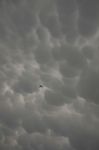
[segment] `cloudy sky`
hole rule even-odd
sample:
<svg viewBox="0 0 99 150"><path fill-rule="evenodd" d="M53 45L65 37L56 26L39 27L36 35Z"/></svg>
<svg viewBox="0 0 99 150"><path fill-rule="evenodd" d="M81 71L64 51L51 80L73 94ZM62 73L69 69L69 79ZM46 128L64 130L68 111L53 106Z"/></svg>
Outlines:
<svg viewBox="0 0 99 150"><path fill-rule="evenodd" d="M0 150L99 150L99 0L0 0Z"/></svg>

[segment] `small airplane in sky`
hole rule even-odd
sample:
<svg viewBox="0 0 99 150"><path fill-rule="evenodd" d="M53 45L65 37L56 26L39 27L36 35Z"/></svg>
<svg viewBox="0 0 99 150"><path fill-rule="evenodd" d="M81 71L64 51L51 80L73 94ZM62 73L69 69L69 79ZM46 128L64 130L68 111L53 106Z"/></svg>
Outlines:
<svg viewBox="0 0 99 150"><path fill-rule="evenodd" d="M42 88L43 86L41 83L39 87Z"/></svg>

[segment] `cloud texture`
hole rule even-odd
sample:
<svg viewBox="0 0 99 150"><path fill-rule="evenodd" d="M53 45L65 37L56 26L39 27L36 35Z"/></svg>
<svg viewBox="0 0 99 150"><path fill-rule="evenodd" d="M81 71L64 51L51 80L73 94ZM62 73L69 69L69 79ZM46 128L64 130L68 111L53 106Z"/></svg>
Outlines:
<svg viewBox="0 0 99 150"><path fill-rule="evenodd" d="M99 150L99 2L96 0L25 0L1 0L0 3L0 150Z"/></svg>

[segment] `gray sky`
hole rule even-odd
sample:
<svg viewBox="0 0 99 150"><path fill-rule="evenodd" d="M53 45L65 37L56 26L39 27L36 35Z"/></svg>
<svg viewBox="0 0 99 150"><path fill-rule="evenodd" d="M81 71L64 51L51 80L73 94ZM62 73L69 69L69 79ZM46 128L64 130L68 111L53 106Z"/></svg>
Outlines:
<svg viewBox="0 0 99 150"><path fill-rule="evenodd" d="M99 150L99 1L97 0L1 0L0 3L0 150ZM44 87L39 88L40 84Z"/></svg>

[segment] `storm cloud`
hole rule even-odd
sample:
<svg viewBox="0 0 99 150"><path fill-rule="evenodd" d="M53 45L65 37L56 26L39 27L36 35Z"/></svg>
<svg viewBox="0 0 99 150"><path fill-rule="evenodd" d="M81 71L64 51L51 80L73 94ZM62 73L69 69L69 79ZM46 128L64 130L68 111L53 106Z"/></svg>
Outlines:
<svg viewBox="0 0 99 150"><path fill-rule="evenodd" d="M99 150L99 2L96 0L22 0L1 0L0 3L0 150Z"/></svg>

